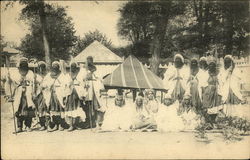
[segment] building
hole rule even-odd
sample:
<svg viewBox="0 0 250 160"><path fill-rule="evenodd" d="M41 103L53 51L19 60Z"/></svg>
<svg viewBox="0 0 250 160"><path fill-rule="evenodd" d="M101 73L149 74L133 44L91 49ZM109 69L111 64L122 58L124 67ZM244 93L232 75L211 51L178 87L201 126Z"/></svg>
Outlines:
<svg viewBox="0 0 250 160"><path fill-rule="evenodd" d="M7 66L14 67L16 66L17 61L18 60L12 57L15 57L20 56L20 51L17 50L13 48L8 47L4 47L0 54L1 63L1 67Z"/></svg>
<svg viewBox="0 0 250 160"><path fill-rule="evenodd" d="M106 47L99 42L97 41L95 41L92 43L81 52L75 57L74 56L74 61L78 63L79 64L85 64L86 59L88 56L92 56L94 60L94 64L95 64L97 68L96 75L100 77L102 77L112 72L119 64L123 62L123 59L114 53Z"/></svg>

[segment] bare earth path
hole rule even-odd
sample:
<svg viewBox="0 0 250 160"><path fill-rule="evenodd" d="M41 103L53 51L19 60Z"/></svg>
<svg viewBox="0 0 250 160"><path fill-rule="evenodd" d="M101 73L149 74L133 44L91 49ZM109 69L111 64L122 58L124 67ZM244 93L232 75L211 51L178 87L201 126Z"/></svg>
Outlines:
<svg viewBox="0 0 250 160"><path fill-rule="evenodd" d="M250 143L250 136L244 136L241 141L231 142L225 142L221 134L219 133L208 133L209 143L202 142L197 140L193 132L164 133L152 132L116 132L94 133L89 130L83 130L71 132L63 131L59 131L51 133L35 131L31 132L24 132L17 135L12 134L13 130L13 122L11 118L11 111L10 104L3 105L3 99L1 98L1 159L53 159L72 159L81 158L94 159L99 158L103 159L108 158L121 158L125 159L134 158L138 159L153 158L216 158L250 158L250 153L249 149Z"/></svg>

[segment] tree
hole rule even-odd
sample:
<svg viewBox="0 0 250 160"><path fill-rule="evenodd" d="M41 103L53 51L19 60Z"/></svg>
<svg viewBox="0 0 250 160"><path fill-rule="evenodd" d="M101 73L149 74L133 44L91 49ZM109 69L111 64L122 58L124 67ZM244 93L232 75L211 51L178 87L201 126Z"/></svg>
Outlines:
<svg viewBox="0 0 250 160"><path fill-rule="evenodd" d="M83 50L89 45L96 40L97 41L98 41L111 50L113 50L111 39L108 39L106 35L102 33L98 30L97 29L94 31L89 31L89 32L85 34L83 38L79 37L77 37L77 41L75 45L72 50L72 54L76 56L78 54Z"/></svg>
<svg viewBox="0 0 250 160"><path fill-rule="evenodd" d="M7 42L4 40L4 36L0 35L0 44L1 42L0 47L0 51L1 53L6 46L7 48Z"/></svg>
<svg viewBox="0 0 250 160"><path fill-rule="evenodd" d="M185 10L185 6L183 2L179 1L173 1L169 0L167 1L158 1L140 2L132 1L127 3L119 10L121 14L121 18L119 20L118 27L119 31L119 35L126 39L130 40L137 50L134 54L140 55L140 48L144 48L144 56L151 55L151 61L150 65L153 72L157 74L158 73L158 69L160 62L160 58L165 44L163 43L167 40L166 37L167 28L171 19L172 19L179 15L183 14Z"/></svg>
<svg viewBox="0 0 250 160"><path fill-rule="evenodd" d="M229 0L222 1L200 0L192 0L187 3L187 10L186 16L189 15L190 19L193 19L191 24L183 28L185 35L180 35L176 37L176 42L178 43L178 47L182 50L192 50L193 53L197 53L201 56L206 55L206 53L211 51L218 50L219 56L223 56L226 54L230 54L235 53L235 55L239 55L241 52L248 53L249 45L249 3L247 0L237 1L227 1Z"/></svg>
<svg viewBox="0 0 250 160"><path fill-rule="evenodd" d="M247 0L235 1L231 1L229 2L224 0L219 2L218 3L218 7L220 11L221 17L221 26L223 26L221 30L221 36L220 41L224 46L223 54L232 54L236 56L244 56L240 54L242 53L243 51L244 55L249 55L249 42L250 34L249 36L250 20L249 16L250 14L249 5L249 1Z"/></svg>
<svg viewBox="0 0 250 160"><path fill-rule="evenodd" d="M44 3L44 0L29 0L31 1L23 0L19 0L20 3L26 5L26 7L22 9L22 11L21 15L22 15L28 19L33 19L35 15L36 19L38 19L37 22L38 23L40 23L40 27L42 35L42 39L43 49L45 57L45 60L49 67L51 63L50 51L50 47L47 36L46 31L46 15L45 8L48 7L49 7L49 5Z"/></svg>
<svg viewBox="0 0 250 160"><path fill-rule="evenodd" d="M52 5L46 4L44 9L46 10L45 16L46 18L46 22L43 26L39 15L30 13L37 11L36 9L32 7L33 11L29 11L23 10L20 17L22 20L26 20L30 27L30 32L32 33L26 35L22 40L19 49L28 57L34 57L40 60L44 60L44 53L46 49L50 49L50 54L49 58L53 60L62 59L67 60L69 57L71 48L75 45L77 38L75 35L75 31L74 26L72 22L72 18L67 16L65 8L56 5ZM44 39L50 45L44 48Z"/></svg>
<svg viewBox="0 0 250 160"><path fill-rule="evenodd" d="M0 52L3 52L3 50L6 46L7 48L7 43L4 39L4 36L1 35L0 38L0 44L1 42L0 47ZM0 57L1 67L3 67L6 62L6 56L2 55Z"/></svg>
<svg viewBox="0 0 250 160"><path fill-rule="evenodd" d="M147 2L140 2L132 1L134 2L129 2L127 3L121 8L119 10L121 17L120 17L117 25L118 29L118 35L122 37L124 39L129 40L132 44L130 47L133 55L140 57L140 56L149 57L151 56L149 52L151 38L152 36L152 31L150 19L150 13L148 12L151 6L151 3Z"/></svg>

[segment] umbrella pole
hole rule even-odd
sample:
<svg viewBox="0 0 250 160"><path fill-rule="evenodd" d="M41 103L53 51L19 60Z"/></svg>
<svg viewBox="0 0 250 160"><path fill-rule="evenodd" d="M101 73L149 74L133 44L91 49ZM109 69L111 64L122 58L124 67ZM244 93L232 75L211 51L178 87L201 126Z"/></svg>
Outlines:
<svg viewBox="0 0 250 160"><path fill-rule="evenodd" d="M163 92L161 90L161 104L162 102Z"/></svg>
<svg viewBox="0 0 250 160"><path fill-rule="evenodd" d="M135 101L136 97L136 89L133 89L133 103Z"/></svg>
<svg viewBox="0 0 250 160"><path fill-rule="evenodd" d="M12 99L14 95L13 95L12 91L12 87L10 86L12 85L10 79L11 81L10 74L10 73L8 64L6 63L6 67L7 65L6 69L7 67L8 79L10 92L11 96L10 94L11 99ZM17 135L16 122L15 116L14 105L13 101L11 101L12 112L13 116L14 127L15 133L14 131L15 135ZM6 62L7 62L7 56L5 56L5 58Z"/></svg>

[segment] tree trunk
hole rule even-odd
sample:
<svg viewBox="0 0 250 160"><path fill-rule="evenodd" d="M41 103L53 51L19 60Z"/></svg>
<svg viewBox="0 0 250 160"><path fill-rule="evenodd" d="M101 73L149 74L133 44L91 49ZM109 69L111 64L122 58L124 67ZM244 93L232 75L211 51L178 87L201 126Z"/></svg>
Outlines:
<svg viewBox="0 0 250 160"><path fill-rule="evenodd" d="M162 48L162 44L165 36L167 23L169 21L165 20L168 18L161 18L156 24L155 32L153 38L150 48L151 56L152 54L150 66L152 72L158 75L158 70L160 62L160 57Z"/></svg>
<svg viewBox="0 0 250 160"><path fill-rule="evenodd" d="M152 42L151 47L151 52L152 54L151 61L150 65L151 71L157 75L158 75L158 70L160 62L160 51L161 45L160 43L159 36L155 36Z"/></svg>
<svg viewBox="0 0 250 160"><path fill-rule="evenodd" d="M45 60L48 66L49 69L51 64L50 56L50 52L49 45L46 33L45 31L46 27L46 18L44 8L44 0L40 0L40 3L41 5L39 9L39 14L41 26L42 33L43 39L44 48L45 56Z"/></svg>

